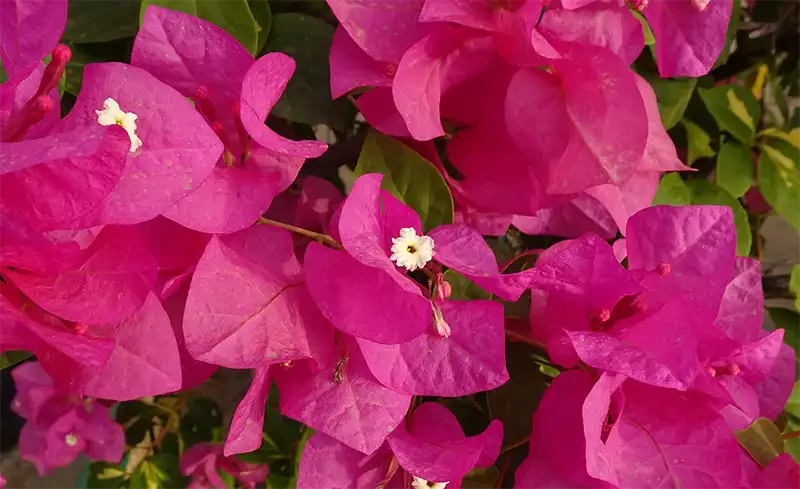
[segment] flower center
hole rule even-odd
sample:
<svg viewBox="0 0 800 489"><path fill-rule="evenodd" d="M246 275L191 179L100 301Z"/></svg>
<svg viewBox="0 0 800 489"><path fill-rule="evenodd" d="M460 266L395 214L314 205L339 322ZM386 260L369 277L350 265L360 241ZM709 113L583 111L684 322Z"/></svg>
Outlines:
<svg viewBox="0 0 800 489"><path fill-rule="evenodd" d="M423 268L434 257L434 240L428 236L417 236L415 228L402 228L398 238L392 238L391 254L390 258L399 267L405 268L410 272Z"/></svg>
<svg viewBox="0 0 800 489"><path fill-rule="evenodd" d="M64 441L67 446L72 447L76 446L78 442L78 441L77 437L73 434L70 433L65 436Z"/></svg>
<svg viewBox="0 0 800 489"><path fill-rule="evenodd" d="M118 125L125 129L130 139L130 152L136 152L142 145L141 139L136 135L137 125L136 126L137 114L130 112L124 112L114 98L107 98L103 104L103 109L95 111L97 116L97 122L102 126Z"/></svg>

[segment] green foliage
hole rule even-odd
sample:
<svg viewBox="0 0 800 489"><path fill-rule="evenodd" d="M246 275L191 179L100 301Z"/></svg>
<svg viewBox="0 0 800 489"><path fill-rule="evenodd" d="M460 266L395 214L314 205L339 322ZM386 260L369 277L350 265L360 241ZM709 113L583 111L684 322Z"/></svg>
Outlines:
<svg viewBox="0 0 800 489"><path fill-rule="evenodd" d="M106 42L128 37L135 36L138 30L138 13L140 9L140 0L81 0L68 2L68 21L62 37L68 41L86 43L93 43Z"/></svg>
<svg viewBox="0 0 800 489"><path fill-rule="evenodd" d="M775 210L779 214L800 231L800 170L798 170L798 157L800 157L800 149L784 141L774 140L763 146L762 145L757 174L758 187L765 199Z"/></svg>
<svg viewBox="0 0 800 489"><path fill-rule="evenodd" d="M272 114L290 121L313 125L325 124L337 130L343 130L354 117L357 110L345 99L331 100L328 55L333 38L334 28L317 18L297 13L285 13L274 16L272 28L265 50L269 52L282 52L292 57L297 63L296 72L287 86L286 91L274 108Z"/></svg>
<svg viewBox="0 0 800 489"><path fill-rule="evenodd" d="M190 14L213 23L222 28L232 35L252 54L257 54L259 43L259 32L260 28L246 0L142 0L140 15L142 19L146 8L150 5L156 5L173 10Z"/></svg>
<svg viewBox="0 0 800 489"><path fill-rule="evenodd" d="M453 223L453 200L449 189L441 174L433 165L418 154L394 138L371 131L364 144L355 171L355 177L370 173L379 173L384 175L382 188L414 209L420 216L424 232L439 225Z"/></svg>
<svg viewBox="0 0 800 489"><path fill-rule="evenodd" d="M699 93L708 110L717 122L720 129L729 133L736 139L745 144L750 144L754 138L758 122L761 118L761 108L758 102L747 88L741 85L724 85L708 89L699 89Z"/></svg>
<svg viewBox="0 0 800 489"><path fill-rule="evenodd" d="M687 119L683 119L682 123L686 130L687 144L687 159L686 163L690 166L699 159L705 157L713 157L716 152L710 145L711 139L707 133L700 127Z"/></svg>
<svg viewBox="0 0 800 489"><path fill-rule="evenodd" d="M224 440L224 436L221 432L222 426L222 415L219 407L217 403L209 398L194 398L189 402L187 413L182 417L180 425L180 433L185 443L189 446L203 442L220 442Z"/></svg>
<svg viewBox="0 0 800 489"><path fill-rule="evenodd" d="M692 94L697 83L697 78L664 79L657 76L648 76L647 79L654 91L657 98L660 116L663 124L666 129L670 129L676 125L681 119L689 103Z"/></svg>
<svg viewBox="0 0 800 489"><path fill-rule="evenodd" d="M772 421L766 418L759 418L753 422L750 426L742 430L738 430L735 434L739 443L758 463L761 467L765 467L775 458L784 452L783 440L779 429Z"/></svg>
<svg viewBox="0 0 800 489"><path fill-rule="evenodd" d="M19 363L31 357L32 353L24 351L11 350L0 354L0 370L10 367Z"/></svg>
<svg viewBox="0 0 800 489"><path fill-rule="evenodd" d="M718 185L729 192L734 197L742 197L753 184L755 179L755 169L753 161L753 157L749 148L734 141L724 141L717 158L717 169L716 180Z"/></svg>

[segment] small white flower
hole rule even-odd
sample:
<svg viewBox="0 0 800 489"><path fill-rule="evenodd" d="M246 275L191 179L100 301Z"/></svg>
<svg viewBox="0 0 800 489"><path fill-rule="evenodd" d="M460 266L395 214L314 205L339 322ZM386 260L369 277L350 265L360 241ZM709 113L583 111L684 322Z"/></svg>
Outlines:
<svg viewBox="0 0 800 489"><path fill-rule="evenodd" d="M434 240L428 236L417 236L416 232L414 228L401 228L399 238L392 238L391 254L390 259L395 262L398 267L404 267L409 271L413 271L419 268L423 268L433 257Z"/></svg>
<svg viewBox="0 0 800 489"><path fill-rule="evenodd" d="M414 476L411 484L414 489L444 489L449 482L428 483L428 481L415 476Z"/></svg>
<svg viewBox="0 0 800 489"><path fill-rule="evenodd" d="M104 101L102 110L96 110L97 118L97 122L102 126L119 125L125 129L129 136L131 143L130 152L134 152L142 146L142 141L136 134L137 125L136 124L137 116L135 113L122 111L118 103L112 98L108 98Z"/></svg>
<svg viewBox="0 0 800 489"><path fill-rule="evenodd" d="M78 441L77 437L73 434L72 435L71 433L66 435L64 441L67 446L72 447L76 446L78 442Z"/></svg>

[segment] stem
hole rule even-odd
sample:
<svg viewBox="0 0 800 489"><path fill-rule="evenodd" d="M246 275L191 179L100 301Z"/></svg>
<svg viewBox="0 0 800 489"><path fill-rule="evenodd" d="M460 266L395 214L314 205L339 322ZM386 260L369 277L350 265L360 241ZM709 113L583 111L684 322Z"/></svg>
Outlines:
<svg viewBox="0 0 800 489"><path fill-rule="evenodd" d="M504 446L501 449L500 453L502 454L512 450L521 446L529 442L530 440L530 434L522 439Z"/></svg>
<svg viewBox="0 0 800 489"><path fill-rule="evenodd" d="M783 440L787 440L795 438L800 438L800 431L793 431L795 432L790 432L783 434Z"/></svg>
<svg viewBox="0 0 800 489"><path fill-rule="evenodd" d="M505 331L507 337L515 341L526 343L544 351L548 351L545 345L531 338L516 332L509 330Z"/></svg>
<svg viewBox="0 0 800 489"><path fill-rule="evenodd" d="M531 249L520 253L516 255L504 263L500 268L501 272L505 272L515 261L526 256L535 255L539 255L546 250L543 249Z"/></svg>
<svg viewBox="0 0 800 489"><path fill-rule="evenodd" d="M503 461L501 464L498 478L494 486L495 489L498 489L502 487L505 476L510 466L511 460L507 455L503 455Z"/></svg>
<svg viewBox="0 0 800 489"><path fill-rule="evenodd" d="M330 236L322 233L319 233L302 228L289 224L276 221L262 217L257 220L257 224L265 224L275 226L302 235L307 236L315 240L321 244L325 244L332 248L339 250L343 250L343 246L337 241Z"/></svg>

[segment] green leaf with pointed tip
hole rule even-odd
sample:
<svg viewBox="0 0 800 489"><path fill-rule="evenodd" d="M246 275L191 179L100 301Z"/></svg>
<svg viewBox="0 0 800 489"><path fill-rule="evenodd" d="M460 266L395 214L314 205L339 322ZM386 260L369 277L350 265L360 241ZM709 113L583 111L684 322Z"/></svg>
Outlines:
<svg viewBox="0 0 800 489"><path fill-rule="evenodd" d="M87 43L105 42L131 36L135 36L138 31L137 15L140 10L140 0L81 0L69 2L67 23L62 37L67 41Z"/></svg>
<svg viewBox="0 0 800 489"><path fill-rule="evenodd" d="M670 129L676 125L681 119L688 105L697 83L697 78L679 78L667 79L661 78L656 75L645 76L656 94L660 116L663 124L666 129Z"/></svg>
<svg viewBox="0 0 800 489"><path fill-rule="evenodd" d="M33 354L29 352L12 350L13 351L7 351L1 354L0 355L0 370L10 367L19 363L31 357Z"/></svg>
<svg viewBox="0 0 800 489"><path fill-rule="evenodd" d="M453 222L453 199L445 180L434 166L414 151L395 139L372 131L365 141L355 171L355 177L370 173L379 173L384 175L382 188L414 209L420 216L424 232L442 224L449 224Z"/></svg>
<svg viewBox="0 0 800 489"><path fill-rule="evenodd" d="M753 140L756 127L761 118L761 106L750 91L745 86L732 84L719 86L708 89L699 89L700 96L709 111L717 122L719 128L729 133L742 143L749 144Z"/></svg>
<svg viewBox="0 0 800 489"><path fill-rule="evenodd" d="M140 23L146 9L150 4L193 15L210 22L225 30L234 37L252 54L256 54L258 46L258 25L248 5L247 0L141 0Z"/></svg>
<svg viewBox="0 0 800 489"><path fill-rule="evenodd" d="M271 10L267 0L248 0L248 5L257 23L258 29L257 53L261 53L268 39L271 30L272 18Z"/></svg>
<svg viewBox="0 0 800 489"><path fill-rule="evenodd" d="M758 187L765 200L772 206L775 211L797 229L800 230L800 171L798 167L797 159L800 154L800 150L787 142L779 140L772 140L769 146L763 146L759 160L757 172Z"/></svg>
<svg viewBox="0 0 800 489"><path fill-rule="evenodd" d="M755 180L755 170L752 153L749 148L733 140L722 143L717 159L716 178L717 184L726 190L735 197L742 197L753 184Z"/></svg>
<svg viewBox="0 0 800 489"><path fill-rule="evenodd" d="M677 172L673 172L665 175L661 178L656 194L653 201L653 205L674 205L672 206L688 205L691 201L691 193L685 183Z"/></svg>
<svg viewBox="0 0 800 489"><path fill-rule="evenodd" d="M297 62L297 68L284 93L272 111L272 115L295 122L313 125L325 124L337 130L344 130L348 124L355 116L356 110L346 99L332 100L330 94L330 75L328 58L335 28L320 19L299 13L282 13L274 16L271 31L264 51L271 52L282 52L292 57Z"/></svg>
<svg viewBox="0 0 800 489"><path fill-rule="evenodd" d="M697 160L704 157L714 157L715 151L710 147L711 138L702 128L685 118L682 122L686 130L688 147L687 152L687 163L690 167Z"/></svg>
<svg viewBox="0 0 800 489"><path fill-rule="evenodd" d="M742 430L735 431L735 435L739 443L753 458L762 468L766 467L770 462L784 452L783 440L779 429L772 421L766 418L759 418L753 422L750 426Z"/></svg>

